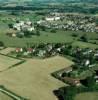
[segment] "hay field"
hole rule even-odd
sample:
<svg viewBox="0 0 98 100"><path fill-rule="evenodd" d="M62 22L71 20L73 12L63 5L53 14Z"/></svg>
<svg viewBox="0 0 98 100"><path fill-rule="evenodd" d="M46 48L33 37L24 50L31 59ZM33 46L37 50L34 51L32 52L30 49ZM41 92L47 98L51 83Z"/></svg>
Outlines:
<svg viewBox="0 0 98 100"><path fill-rule="evenodd" d="M75 98L75 100L98 100L98 93L96 92L92 93L84 93L78 94Z"/></svg>
<svg viewBox="0 0 98 100"><path fill-rule="evenodd" d="M6 71L2 73L0 73L0 85L4 85L6 88L23 97L28 98L31 100L56 100L58 99L54 96L53 91L53 90L57 89L59 89L57 88L67 85L62 82L56 79L50 75L53 72L66 67L70 66L72 63L72 62L65 58L59 56L55 56L57 57L53 57L48 59L43 60L33 59L26 60L28 61L24 63L23 64L8 70L9 71Z"/></svg>
<svg viewBox="0 0 98 100"><path fill-rule="evenodd" d="M2 50L0 50L0 53L6 55L15 50L15 48L9 47L7 48L6 48Z"/></svg>
<svg viewBox="0 0 98 100"><path fill-rule="evenodd" d="M16 59L12 58L2 55L0 55L0 71L3 71L15 64L21 61L21 60Z"/></svg>
<svg viewBox="0 0 98 100"><path fill-rule="evenodd" d="M1 92L0 93L0 100L14 100L12 99L8 96L4 94Z"/></svg>

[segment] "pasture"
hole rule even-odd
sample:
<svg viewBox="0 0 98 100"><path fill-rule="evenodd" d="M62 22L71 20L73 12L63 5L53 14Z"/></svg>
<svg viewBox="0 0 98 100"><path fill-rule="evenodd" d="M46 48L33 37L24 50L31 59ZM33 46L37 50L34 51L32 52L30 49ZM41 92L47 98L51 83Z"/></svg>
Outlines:
<svg viewBox="0 0 98 100"><path fill-rule="evenodd" d="M20 62L21 60L16 59L12 58L2 55L0 55L0 71L3 71L7 69L13 65L15 65L15 64Z"/></svg>
<svg viewBox="0 0 98 100"><path fill-rule="evenodd" d="M72 43L73 46L79 46L85 48L83 47L98 48L98 45L96 44L89 43L85 42L82 42L77 40L80 36L84 34L84 32L80 32L64 31L59 31L59 29L56 33L52 33L48 31L44 32L46 31L40 31L40 34L42 35L38 36L35 35L30 38L25 38L27 37L21 38L19 38L15 37L15 38L7 36L6 33L10 31L6 28L5 30L3 29L1 29L0 36L0 41L4 42L5 46L8 47L26 47L27 45L27 43L32 44L48 43ZM97 36L98 38L98 34L94 33L85 33L88 35L89 41L90 42L91 42L90 39L94 41L92 42L96 41L94 40ZM74 38L76 37L72 37L72 35L73 33L78 34L78 37ZM98 42L97 39L96 42Z"/></svg>
<svg viewBox="0 0 98 100"><path fill-rule="evenodd" d="M75 98L75 100L98 100L98 93L96 92L92 93L84 93L78 94Z"/></svg>
<svg viewBox="0 0 98 100"><path fill-rule="evenodd" d="M24 63L16 67L15 67L3 72L4 73L0 73L0 82L1 86L3 84L6 88L23 97L28 98L31 100L57 100L57 99L53 93L53 89L54 90L66 85L62 82L58 80L51 76L51 72L52 74L53 72L61 69L67 67L68 67L74 62L72 62L67 59L63 57L57 56L51 58L40 60L42 59L29 59Z"/></svg>

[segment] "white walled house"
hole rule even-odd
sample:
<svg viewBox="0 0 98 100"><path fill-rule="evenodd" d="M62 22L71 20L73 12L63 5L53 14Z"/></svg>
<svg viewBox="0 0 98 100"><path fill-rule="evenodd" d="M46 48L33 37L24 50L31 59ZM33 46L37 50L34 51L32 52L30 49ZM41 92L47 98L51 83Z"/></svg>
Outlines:
<svg viewBox="0 0 98 100"><path fill-rule="evenodd" d="M31 32L35 30L35 28L34 27L30 27L26 29Z"/></svg>
<svg viewBox="0 0 98 100"><path fill-rule="evenodd" d="M60 20L60 17L55 17L54 20Z"/></svg>
<svg viewBox="0 0 98 100"><path fill-rule="evenodd" d="M48 21L54 21L54 18L52 17L46 17L45 20Z"/></svg>
<svg viewBox="0 0 98 100"><path fill-rule="evenodd" d="M45 20L48 21L55 21L60 20L60 17L56 16L52 16L54 17L46 17Z"/></svg>

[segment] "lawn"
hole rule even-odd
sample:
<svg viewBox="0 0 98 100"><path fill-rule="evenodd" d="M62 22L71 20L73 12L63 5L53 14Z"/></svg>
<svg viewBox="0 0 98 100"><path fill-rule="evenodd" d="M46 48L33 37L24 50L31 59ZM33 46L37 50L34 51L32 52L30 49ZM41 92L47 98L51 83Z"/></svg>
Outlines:
<svg viewBox="0 0 98 100"><path fill-rule="evenodd" d="M52 73L55 71L59 70L63 68L68 67L73 63L67 59L63 57L57 56L54 57L42 60L36 59L29 59L24 63L18 66L8 70L2 73L0 73L0 85L2 85L3 84L6 88L23 97L28 98L31 100L57 100L57 99L53 93L53 89L54 90L66 85L62 82L58 80L51 76L51 72Z"/></svg>
<svg viewBox="0 0 98 100"><path fill-rule="evenodd" d="M84 93L78 94L75 98L75 100L98 100L98 93L96 92L92 93Z"/></svg>
<svg viewBox="0 0 98 100"><path fill-rule="evenodd" d="M13 65L15 65L15 64L20 62L21 60L16 59L12 58L2 55L0 55L0 71L3 71L7 69Z"/></svg>

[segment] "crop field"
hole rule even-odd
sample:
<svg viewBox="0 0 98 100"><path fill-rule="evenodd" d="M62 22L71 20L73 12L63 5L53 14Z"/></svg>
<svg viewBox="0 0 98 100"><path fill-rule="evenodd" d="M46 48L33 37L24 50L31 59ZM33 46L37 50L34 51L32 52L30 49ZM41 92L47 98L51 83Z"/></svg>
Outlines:
<svg viewBox="0 0 98 100"><path fill-rule="evenodd" d="M0 74L0 85L2 85L3 84L6 88L23 97L27 98L31 100L57 100L57 99L53 93L53 89L54 90L61 87L67 85L62 82L58 80L51 76L51 72L52 74L53 72L69 66L72 65L73 62L72 62L65 58L58 56L56 56L54 57L42 60L40 59L29 59L24 63L18 66L1 73Z"/></svg>
<svg viewBox="0 0 98 100"><path fill-rule="evenodd" d="M7 69L13 65L15 65L15 64L20 62L21 60L16 59L12 58L2 55L0 55L0 71L3 71Z"/></svg>
<svg viewBox="0 0 98 100"><path fill-rule="evenodd" d="M98 100L98 93L96 92L92 93L86 93L78 94L75 98L75 100Z"/></svg>
<svg viewBox="0 0 98 100"><path fill-rule="evenodd" d="M15 50L15 48L7 47L9 48L6 48L2 50L0 50L0 53L6 55Z"/></svg>
<svg viewBox="0 0 98 100"><path fill-rule="evenodd" d="M1 92L0 93L0 100L14 100L12 99L8 96Z"/></svg>

